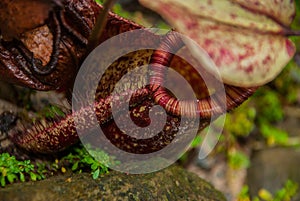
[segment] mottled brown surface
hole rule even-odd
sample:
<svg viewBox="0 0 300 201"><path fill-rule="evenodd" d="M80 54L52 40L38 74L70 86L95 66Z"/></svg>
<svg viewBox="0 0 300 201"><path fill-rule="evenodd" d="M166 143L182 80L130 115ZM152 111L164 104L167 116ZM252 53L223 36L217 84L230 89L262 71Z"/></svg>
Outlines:
<svg viewBox="0 0 300 201"><path fill-rule="evenodd" d="M215 190L213 186L196 176L195 174L189 173L180 168L174 166L158 172L142 175L128 175L123 173L113 172L109 174L101 176L98 180L93 180L90 175L86 173L52 177L46 180L38 182L32 182L10 185L0 190L0 200L21 201L29 200L33 201L52 200L92 200L115 201L120 200L125 201L134 200L161 201L159 200L170 201L179 200L202 201L224 201L225 199L221 193Z"/></svg>
<svg viewBox="0 0 300 201"><path fill-rule="evenodd" d="M28 66L32 65L19 53L15 52L19 45L15 42L8 44L1 40L0 43L0 66L1 80L27 87L39 90L56 90L54 89L66 90L71 87L81 63L86 55L87 46L80 39L76 37L76 34L82 37L81 39L87 40L91 31L95 24L96 18L103 8L92 0L67 0L63 2L63 7L57 8L63 10L62 15L57 18L66 20L64 26L61 20L59 25L62 30L61 37L59 40L59 50L58 63L55 68L50 74L44 75L38 75L33 73ZM20 37L28 49L33 52L36 59L42 59L43 65L49 60L49 56L52 52L53 38L50 30L49 23L51 19L44 8L44 4L49 5L48 1L25 1L17 1L13 4L9 1L0 1L0 28L2 31L3 38ZM120 33L131 30L141 28L141 26L120 17L110 12L106 27L100 40L102 42L107 39ZM15 15L15 13L20 7L30 13L20 13ZM70 9L76 12L80 19L77 18L70 14ZM37 11L45 11L41 17ZM39 6L34 4L41 4L41 9L35 9ZM22 16L22 20L17 18ZM12 28L6 27L11 26Z"/></svg>
<svg viewBox="0 0 300 201"><path fill-rule="evenodd" d="M31 30L23 34L23 35L20 39L28 49L32 52L33 52L35 58L39 59L42 61L43 65L45 65L49 62L52 51L53 36L50 31L48 27L45 25L32 30Z"/></svg>
<svg viewBox="0 0 300 201"><path fill-rule="evenodd" d="M62 11L57 18L61 20L60 24L61 28L61 38L59 38L59 48L58 61L53 71L46 75L34 73L30 68L31 63L18 53L12 52L18 48L17 44L0 43L0 73L4 75L0 79L24 86L41 90L48 90L52 89L65 90L72 88L74 79L79 68L86 55L87 47L85 43L80 38L87 39L89 32L93 29L96 19L102 8L92 0L66 0ZM60 119L54 123L51 122L47 124L37 122L25 129L23 127L16 132L11 133L15 143L29 151L46 153L59 151L67 147L78 140L73 119L73 117L84 119L83 115L85 108L82 108L83 113L76 113ZM105 118L105 122L102 124L108 132L112 139L117 139L115 144L121 147L131 143L130 147L130 151L134 151L132 147L136 147L136 142L141 146L144 144L134 140L127 142L129 138L118 139L119 136L123 135L110 119L112 115L107 115L109 109L108 104L101 105L104 102L111 102L107 96L111 93L119 79L130 70L148 63L153 50L144 50L139 53L134 53L128 54L116 61L107 71L100 82L98 90L97 98L103 98L102 100L96 99L103 111L99 112L98 118ZM191 85L198 85L198 88L194 87L197 91L197 97L203 98L199 102L199 107L190 107L192 102L187 102L183 110L188 113L198 114L206 120L199 126L201 130L206 125L212 114L218 115L226 110L219 111L215 102L208 98L204 99L207 95L207 91L202 84L202 80L192 67L183 62L173 62L172 66L183 74L186 72L185 78L189 81ZM45 25L35 29L24 33L22 40L29 49L34 52L36 58L43 58L43 63L48 62L52 44L50 30ZM109 12L106 27L100 40L102 42L114 36L127 31L142 28L141 26ZM254 90L247 91L236 88L226 88L228 96L227 100L221 100L217 97L219 101L226 101L228 110L238 106L254 92ZM164 145L169 144L176 132L177 127L176 123L170 128L167 125L165 131L156 137L164 141L159 141L155 139L150 142L146 142L147 150L140 150L137 152L147 152L150 150L157 150L157 143ZM162 38L151 33L144 36L145 40L140 41L133 37L127 37L120 40L127 42L124 46L130 45L147 48L147 45L158 44ZM170 114L169 123L175 122L180 116L178 104L168 104L171 95L168 94L162 103L167 103L162 107L171 108L172 110L167 110ZM148 76L145 73L130 77L129 85L139 85L144 83ZM149 102L145 105L141 100L134 103L138 109L141 106L149 107L153 106L153 102ZM142 116L137 122L147 122L147 114L135 113ZM94 73L92 72L87 75L87 80L93 79ZM110 45L112 47L120 47L119 41ZM102 60L106 60L106 57L97 59L100 68ZM74 12L82 18L74 17ZM108 47L107 56L112 51ZM84 98L82 94L78 97ZM182 91L182 87L177 87Z"/></svg>
<svg viewBox="0 0 300 201"><path fill-rule="evenodd" d="M24 32L32 29L43 24L48 17L49 11L53 10L52 9L52 4L50 0L25 0L27 1L21 0L2 0L0 3L0 29L4 39L9 40L15 37L17 38Z"/></svg>

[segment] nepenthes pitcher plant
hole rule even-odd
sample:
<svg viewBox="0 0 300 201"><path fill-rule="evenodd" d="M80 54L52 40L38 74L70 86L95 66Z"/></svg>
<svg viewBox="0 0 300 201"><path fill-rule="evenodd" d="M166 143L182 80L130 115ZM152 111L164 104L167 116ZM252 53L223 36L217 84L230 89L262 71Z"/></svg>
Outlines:
<svg viewBox="0 0 300 201"><path fill-rule="evenodd" d="M153 1L141 0L144 5L158 12L178 31L191 37L208 53L203 58L203 54L172 32L162 35L150 32L145 34L142 46L150 43L158 46L157 50L147 49L127 54L115 61L99 83L95 97L97 120L115 146L132 153L145 153L154 152L161 149L172 141L177 134L181 115L192 118L191 114L195 114L202 119L197 129L202 130L214 118L237 107L255 92L258 87L274 78L294 54L296 48L286 37L293 34L288 28L294 15L294 1L283 1L279 2L267 1L274 6L265 7L257 1L234 0L210 1L199 1L196 7L192 5L193 1L165 1L159 0ZM0 25L2 37L0 43L0 66L1 80L25 87L43 91L52 90L70 92L79 68L89 52L99 44L119 34L143 28L142 26L108 11L111 0L103 7L92 0L51 0L9 1L0 1ZM149 110L155 105L160 105L166 110L167 120L163 130L153 138L143 140L130 138L118 128L114 122L110 108L110 102L125 95L112 96L113 87L127 72L140 66L150 64L153 73L147 78L143 77L139 79L149 79L151 84L134 93L130 100L130 115L136 124L143 127L150 124ZM62 151L79 140L73 118L88 117L84 107L77 114L67 112L63 118L55 118L44 124L37 122L12 129L9 133L11 140L20 148L30 152L43 153L50 153ZM220 71L225 84L226 99L218 98L218 89L214 89L214 94L209 94L204 82L193 66L179 57L170 53L170 49L184 52L197 60L203 61L198 63L204 74L215 82L221 82L211 74L209 66L205 65L205 59L209 56ZM195 107L189 107L192 102L179 100L169 91L161 86L166 77L166 73L160 66L168 66L183 75L193 88L197 98ZM225 103L226 109L220 108L220 102ZM132 45L136 41L128 39L128 45ZM259 41L252 44L251 40ZM234 13L238 9L240 14ZM1 152L6 150L0 147ZM282 7L286 12L280 11Z"/></svg>

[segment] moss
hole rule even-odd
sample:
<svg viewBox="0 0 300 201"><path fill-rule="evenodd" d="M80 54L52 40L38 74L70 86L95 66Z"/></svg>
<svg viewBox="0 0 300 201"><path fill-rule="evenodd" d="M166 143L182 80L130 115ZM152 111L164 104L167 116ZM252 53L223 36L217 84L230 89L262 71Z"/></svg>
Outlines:
<svg viewBox="0 0 300 201"><path fill-rule="evenodd" d="M220 201L225 200L224 196L211 185L194 174L187 172L181 168L173 166L158 172L141 175L129 175L122 173L112 171L111 173L105 175L101 175L98 179L94 180L86 173L52 177L46 180L32 183L16 184L11 185L4 189L0 189L0 200L101 200L141 201L145 200L149 201L154 200L183 200Z"/></svg>

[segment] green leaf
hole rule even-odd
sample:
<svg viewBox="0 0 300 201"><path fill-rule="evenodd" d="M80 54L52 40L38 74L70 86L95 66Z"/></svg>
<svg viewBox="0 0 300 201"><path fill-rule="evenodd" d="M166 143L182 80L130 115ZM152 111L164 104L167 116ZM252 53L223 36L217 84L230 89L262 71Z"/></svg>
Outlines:
<svg viewBox="0 0 300 201"><path fill-rule="evenodd" d="M36 181L37 179L37 175L35 173L31 172L29 173L30 175L30 177L32 181Z"/></svg>
<svg viewBox="0 0 300 201"><path fill-rule="evenodd" d="M0 182L2 187L4 187L6 183L5 178L4 176L0 176Z"/></svg>
<svg viewBox="0 0 300 201"><path fill-rule="evenodd" d="M16 178L17 178L16 175L12 174L8 174L7 176L7 180L11 183L13 183Z"/></svg>
<svg viewBox="0 0 300 201"><path fill-rule="evenodd" d="M99 177L100 169L96 169L98 170L94 171L92 175L93 179L97 179Z"/></svg>
<svg viewBox="0 0 300 201"><path fill-rule="evenodd" d="M1 170L1 174L5 177L7 174L7 168L2 167Z"/></svg>
<svg viewBox="0 0 300 201"><path fill-rule="evenodd" d="M93 163L91 166L92 171L93 170L96 170L98 168L98 164L97 163Z"/></svg>
<svg viewBox="0 0 300 201"><path fill-rule="evenodd" d="M18 173L20 174L20 181L25 182L25 177L23 173L22 172Z"/></svg>
<svg viewBox="0 0 300 201"><path fill-rule="evenodd" d="M77 162L73 164L71 170L72 168L72 172L73 171L77 170L78 166L78 162Z"/></svg>
<svg viewBox="0 0 300 201"><path fill-rule="evenodd" d="M88 157L84 158L84 161L89 164L90 164L94 163L94 159L91 157Z"/></svg>

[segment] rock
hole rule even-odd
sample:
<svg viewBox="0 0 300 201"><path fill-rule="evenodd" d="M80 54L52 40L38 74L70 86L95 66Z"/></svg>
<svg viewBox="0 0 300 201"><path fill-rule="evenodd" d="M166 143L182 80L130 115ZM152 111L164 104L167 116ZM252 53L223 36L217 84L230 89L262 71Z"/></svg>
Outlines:
<svg viewBox="0 0 300 201"><path fill-rule="evenodd" d="M140 175L128 175L123 173L111 171L109 174L102 175L99 179L93 180L90 174L86 173L55 176L45 180L36 182L32 182L20 183L9 185L4 188L0 189L0 200L5 201L20 201L31 200L31 201L44 200L106 200L110 201L115 200L145 200L149 201L154 200L184 200L207 201L221 201L225 200L224 196L219 192L210 184L205 181L194 174L188 172L181 168L173 166L161 171L153 173Z"/></svg>
<svg viewBox="0 0 300 201"><path fill-rule="evenodd" d="M297 137L299 136L300 122L300 110L299 106L285 106L284 109L284 114L285 116L283 120L277 123L277 127L282 130L286 131L291 137Z"/></svg>
<svg viewBox="0 0 300 201"><path fill-rule="evenodd" d="M300 176L299 172L300 160L300 149L290 148L283 148L279 147L277 148L273 148L261 150L254 153L251 161L251 165L249 169L248 168L247 182L249 186L251 196L257 195L259 190L263 188L269 191L274 194L277 191L283 187L285 182L289 179L299 184L300 186ZM300 192L294 197L294 200L300 200Z"/></svg>

